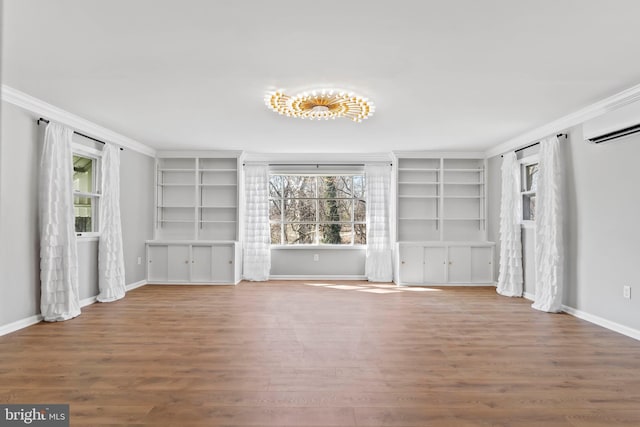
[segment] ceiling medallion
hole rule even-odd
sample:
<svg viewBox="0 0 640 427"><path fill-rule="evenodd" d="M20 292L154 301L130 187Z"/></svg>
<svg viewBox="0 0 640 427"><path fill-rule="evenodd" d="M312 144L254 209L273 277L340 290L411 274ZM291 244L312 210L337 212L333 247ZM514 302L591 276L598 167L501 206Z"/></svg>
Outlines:
<svg viewBox="0 0 640 427"><path fill-rule="evenodd" d="M286 95L281 91L269 92L265 98L266 105L275 112L286 116L313 120L332 119L343 117L359 122L371 116L375 110L373 103L366 98L335 89L320 89L309 92L305 92L292 96Z"/></svg>

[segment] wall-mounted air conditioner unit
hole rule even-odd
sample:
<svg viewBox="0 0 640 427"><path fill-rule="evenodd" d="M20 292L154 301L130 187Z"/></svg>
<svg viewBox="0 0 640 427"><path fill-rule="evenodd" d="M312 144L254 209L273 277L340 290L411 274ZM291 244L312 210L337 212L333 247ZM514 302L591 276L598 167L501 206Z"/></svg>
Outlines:
<svg viewBox="0 0 640 427"><path fill-rule="evenodd" d="M583 124L583 132L585 141L597 144L607 142L629 135L640 132L640 102L634 102L634 103L624 106L588 121Z"/></svg>

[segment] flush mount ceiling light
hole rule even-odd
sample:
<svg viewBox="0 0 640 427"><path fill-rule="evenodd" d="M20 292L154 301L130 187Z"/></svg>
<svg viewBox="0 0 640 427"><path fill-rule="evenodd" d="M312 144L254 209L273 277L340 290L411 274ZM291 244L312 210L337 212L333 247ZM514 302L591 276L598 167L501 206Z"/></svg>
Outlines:
<svg viewBox="0 0 640 427"><path fill-rule="evenodd" d="M305 92L292 96L286 95L281 91L269 92L265 98L266 105L275 112L286 116L313 120L332 119L343 117L359 122L371 116L375 110L373 103L366 98L335 89L320 89L309 92Z"/></svg>

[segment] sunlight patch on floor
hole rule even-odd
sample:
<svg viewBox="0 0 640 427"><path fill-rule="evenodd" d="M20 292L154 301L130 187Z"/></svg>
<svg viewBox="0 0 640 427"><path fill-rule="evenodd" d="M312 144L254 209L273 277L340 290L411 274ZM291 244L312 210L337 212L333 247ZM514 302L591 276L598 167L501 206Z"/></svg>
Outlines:
<svg viewBox="0 0 640 427"><path fill-rule="evenodd" d="M364 289L360 289L359 291L362 292L366 292L380 294L396 293L400 293L403 291L401 290L379 289L380 288L378 288L368 288Z"/></svg>
<svg viewBox="0 0 640 427"><path fill-rule="evenodd" d="M386 294L407 292L439 292L441 289L422 287L418 287L398 286L394 284L368 284L348 285L332 283L303 283L304 285L317 287L321 287L339 290L365 292L377 294Z"/></svg>

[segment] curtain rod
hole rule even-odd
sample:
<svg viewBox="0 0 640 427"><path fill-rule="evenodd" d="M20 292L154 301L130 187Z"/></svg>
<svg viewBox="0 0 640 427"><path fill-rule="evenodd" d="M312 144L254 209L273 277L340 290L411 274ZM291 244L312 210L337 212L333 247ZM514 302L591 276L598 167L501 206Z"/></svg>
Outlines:
<svg viewBox="0 0 640 427"><path fill-rule="evenodd" d="M74 130L74 134L81 136L99 143L107 145L106 144L106 142L99 140L95 138L82 133ZM39 126L41 122L47 123L47 124L51 122L48 119L40 118L36 121ZM121 151L125 150L121 147L119 147Z"/></svg>
<svg viewBox="0 0 640 427"><path fill-rule="evenodd" d="M540 141L528 145L514 150L516 153L535 146L540 144ZM566 138L568 135L565 133L561 133L556 135L557 138L564 137ZM505 155L501 155L502 158Z"/></svg>
<svg viewBox="0 0 640 427"><path fill-rule="evenodd" d="M345 163L269 163L268 166L314 166L319 169L321 166L365 166L365 163L351 163L353 164ZM246 163L243 163L243 166L246 166ZM391 163L388 165L392 166L393 164Z"/></svg>

